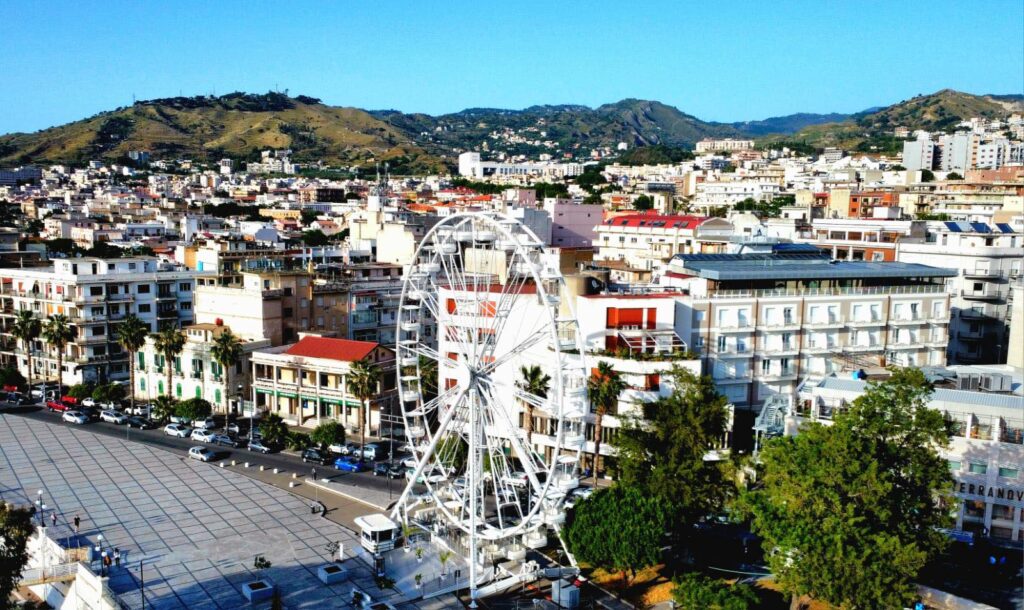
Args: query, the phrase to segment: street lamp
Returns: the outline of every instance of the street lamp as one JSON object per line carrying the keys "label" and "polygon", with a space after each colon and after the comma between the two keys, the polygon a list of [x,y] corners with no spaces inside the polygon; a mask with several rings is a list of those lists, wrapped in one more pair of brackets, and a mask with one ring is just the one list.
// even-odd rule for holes
{"label": "street lamp", "polygon": [[36,511],[39,516],[40,522],[40,526],[44,527],[43,512],[45,509],[45,504],[42,503],[43,491],[41,489],[37,491],[37,499],[35,500],[35,504],[37,509]]}

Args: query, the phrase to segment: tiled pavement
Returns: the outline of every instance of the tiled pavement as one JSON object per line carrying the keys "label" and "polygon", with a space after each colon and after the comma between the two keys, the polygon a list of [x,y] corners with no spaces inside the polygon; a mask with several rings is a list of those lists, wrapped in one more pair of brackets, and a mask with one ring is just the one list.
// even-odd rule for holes
{"label": "tiled pavement", "polygon": [[[42,424],[18,417],[0,416],[0,498],[20,504],[34,500],[37,488],[44,490],[44,503],[58,511],[58,526],[48,533],[57,539],[74,537],[69,525],[76,513],[82,517],[81,544],[95,544],[97,534],[102,534],[106,549],[120,548],[125,565],[115,570],[108,584],[130,608],[142,607],[139,561],[144,564],[146,609],[228,609],[248,606],[240,591],[242,583],[264,577],[278,585],[286,608],[346,608],[353,584],[378,599],[394,599],[395,592],[384,593],[375,588],[369,567],[361,559],[349,559],[345,565],[355,572],[350,580],[328,587],[316,579],[316,569],[330,559],[326,546],[331,541],[343,542],[347,559],[358,551],[356,534],[322,517],[311,515],[306,500],[226,469],[181,458],[175,454],[141,444],[122,441],[57,424]],[[269,569],[254,571],[252,560],[260,553],[272,564]]]}

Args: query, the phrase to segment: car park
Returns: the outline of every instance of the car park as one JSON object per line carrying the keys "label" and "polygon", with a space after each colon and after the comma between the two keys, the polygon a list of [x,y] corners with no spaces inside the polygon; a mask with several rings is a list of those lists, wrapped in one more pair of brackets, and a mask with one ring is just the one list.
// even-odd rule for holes
{"label": "car park", "polygon": [[144,417],[132,416],[127,419],[126,424],[128,428],[136,428],[143,430],[153,429],[157,427],[157,423]]}
{"label": "car park", "polygon": [[301,456],[304,463],[315,463],[323,465],[328,464],[331,460],[328,454],[319,450],[314,448],[308,448],[302,452]]}
{"label": "car park", "polygon": [[213,432],[199,428],[194,428],[191,432],[190,437],[192,440],[196,440],[202,442],[213,442],[215,436],[216,436]]}
{"label": "car park", "polygon": [[187,438],[192,430],[189,427],[179,423],[171,423],[164,427],[164,433],[170,436],[174,436],[180,438]]}
{"label": "car park", "polygon": [[192,459],[196,459],[205,462],[211,461],[217,458],[217,453],[209,448],[200,446],[195,446],[190,449],[187,456]]}
{"label": "car park", "polygon": [[263,443],[261,439],[257,438],[248,443],[248,447],[249,451],[251,451],[266,454],[270,453],[273,449],[271,447]]}
{"label": "car park", "polygon": [[61,418],[63,422],[79,425],[86,424],[88,421],[88,417],[80,411],[69,410],[63,413]]}
{"label": "car park", "polygon": [[334,462],[334,468],[341,471],[354,473],[364,471],[366,470],[366,465],[355,458],[350,456],[338,457]]}
{"label": "car park", "polygon": [[100,420],[118,425],[127,423],[128,417],[124,414],[118,411],[108,409],[100,412]]}

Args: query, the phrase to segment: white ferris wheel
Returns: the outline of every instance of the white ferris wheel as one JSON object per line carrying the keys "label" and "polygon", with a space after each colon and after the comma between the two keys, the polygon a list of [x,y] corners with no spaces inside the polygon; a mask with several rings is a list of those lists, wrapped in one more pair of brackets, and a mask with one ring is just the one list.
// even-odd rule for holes
{"label": "white ferris wheel", "polygon": [[[559,300],[565,282],[556,265],[545,260],[543,245],[534,233],[515,220],[497,213],[456,214],[438,223],[423,239],[404,282],[397,326],[398,388],[406,431],[417,466],[391,516],[396,520],[446,534],[447,544],[469,564],[469,587],[475,600],[478,585],[499,577],[485,568],[498,560],[522,560],[527,549],[546,545],[548,529],[556,531],[564,518],[562,503],[567,492],[577,486],[586,399],[586,376],[576,319],[570,303]],[[546,387],[531,392],[520,380],[523,367],[539,366],[550,379]],[[531,414],[534,426],[522,425]]]}

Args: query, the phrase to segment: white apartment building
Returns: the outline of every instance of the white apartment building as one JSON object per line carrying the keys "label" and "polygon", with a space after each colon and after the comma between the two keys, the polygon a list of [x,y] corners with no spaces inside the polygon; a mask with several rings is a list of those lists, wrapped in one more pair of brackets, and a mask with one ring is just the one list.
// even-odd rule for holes
{"label": "white apartment building", "polygon": [[815,251],[754,254],[678,255],[669,268],[689,278],[678,283],[689,295],[680,299],[683,307],[675,323],[681,339],[704,355],[705,367],[730,402],[751,410],[773,395],[791,393],[799,379],[858,369],[881,369],[887,365],[916,366],[945,364],[951,299],[945,291],[945,279],[956,275],[957,271],[918,264],[832,260],[826,253]]}
{"label": "white apartment building", "polygon": [[[1021,388],[1022,369],[1003,366],[999,367],[955,367],[925,372],[938,381],[928,403],[928,407],[941,411],[957,425],[949,446],[943,450],[954,479],[953,492],[959,503],[956,512],[956,529],[972,534],[975,538],[990,537],[996,541],[1022,543],[1024,527],[1024,395]],[[832,375],[818,379],[808,380],[801,384],[796,394],[795,412],[797,425],[804,421],[831,422],[836,412],[846,408],[867,389],[867,381]]]}
{"label": "white apartment building", "polygon": [[[169,395],[179,400],[201,398],[211,402],[215,412],[242,412],[242,400],[249,398],[251,369],[249,361],[253,351],[270,347],[270,340],[262,338],[240,337],[243,354],[235,366],[225,369],[212,356],[211,350],[215,339],[229,327],[222,325],[205,323],[188,325],[180,331],[187,337],[183,350],[171,363],[167,363],[164,355],[156,351],[153,336],[148,337],[144,346],[133,355],[131,364],[135,369],[135,396],[151,400],[162,395]],[[172,369],[171,387],[166,387],[168,365]]]}
{"label": "white apartment building", "polygon": [[1010,286],[1014,279],[1020,276],[1024,262],[1024,235],[1005,223],[990,224],[974,222],[927,222],[927,237],[914,239],[904,238],[896,242],[896,261],[934,265],[955,270],[957,274],[948,280],[947,289],[951,296],[948,358],[949,363],[972,364],[998,364],[1006,362],[1013,293]]}
{"label": "white apartment building", "polygon": [[720,152],[754,150],[754,140],[747,140],[726,138],[724,139],[706,139],[701,141],[696,144],[695,149],[696,153]]}
{"label": "white apartment building", "polygon": [[[116,327],[129,314],[137,315],[154,333],[167,324],[177,327],[193,323],[194,285],[203,274],[162,263],[149,256],[113,259],[79,258],[55,260],[51,268],[0,269],[0,296],[3,300],[2,334],[6,336],[3,354],[7,361],[16,363],[23,374],[28,374],[27,357],[11,339],[10,332],[15,313],[25,309],[32,311],[44,322],[50,315],[63,314],[69,318],[77,337],[64,350],[63,371],[58,374],[65,384],[127,379],[128,373],[128,357],[117,342]],[[37,376],[44,374],[51,379],[57,380],[56,352],[40,340],[32,348],[35,361],[33,366]]]}
{"label": "white apartment building", "polygon": [[927,133],[919,133],[917,139],[903,142],[902,164],[906,169],[912,171],[931,170],[934,166],[936,146]]}
{"label": "white apartment building", "polygon": [[596,227],[597,237],[594,243],[596,261],[625,261],[631,268],[653,270],[677,254],[724,251],[726,246],[734,231],[733,225],[725,219],[683,215],[662,215],[646,213],[636,213],[610,217]]}
{"label": "white apartment building", "polygon": [[252,399],[257,411],[279,414],[288,424],[314,426],[328,420],[341,422],[350,433],[358,434],[359,411],[364,406],[348,387],[348,375],[354,362],[367,358],[379,367],[381,386],[378,396],[370,401],[370,409],[365,420],[367,435],[380,428],[380,413],[389,413],[394,406],[395,390],[395,361],[394,352],[375,343],[306,335],[293,344],[254,351],[251,357],[252,371]]}
{"label": "white apartment building", "polygon": [[566,178],[581,175],[585,166],[579,163],[530,162],[512,163],[482,161],[480,153],[475,152],[464,152],[459,155],[459,172],[460,176],[473,178],[533,177]]}
{"label": "white apartment building", "polygon": [[777,182],[761,180],[748,180],[739,179],[724,181],[708,181],[697,184],[697,192],[692,204],[698,206],[709,207],[732,206],[749,198],[759,202],[764,201],[770,201],[782,194],[783,188],[781,184]]}

